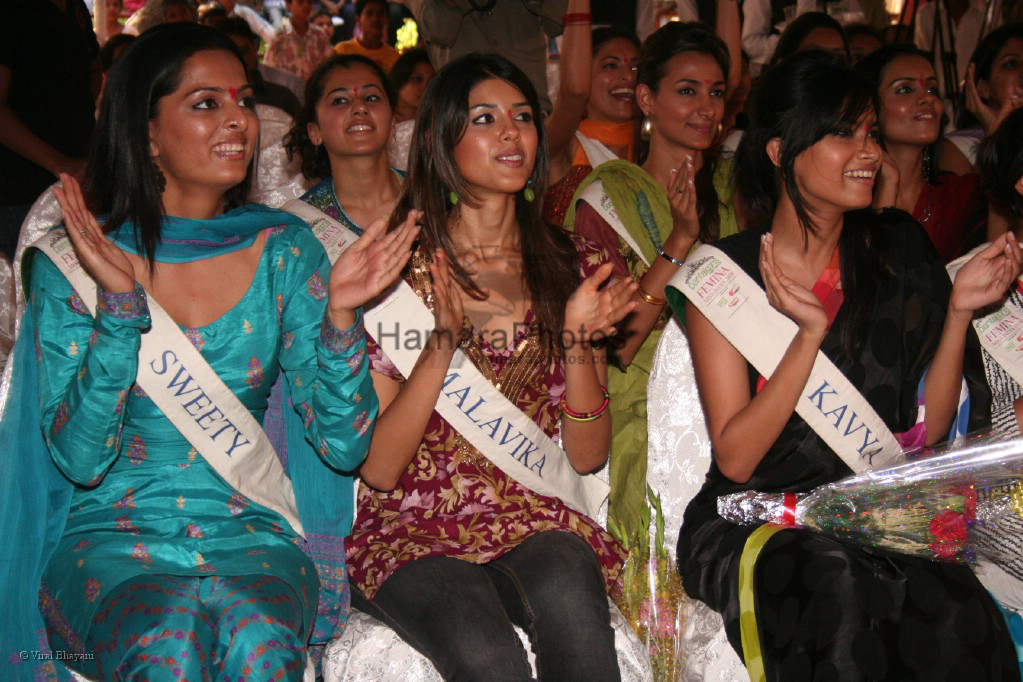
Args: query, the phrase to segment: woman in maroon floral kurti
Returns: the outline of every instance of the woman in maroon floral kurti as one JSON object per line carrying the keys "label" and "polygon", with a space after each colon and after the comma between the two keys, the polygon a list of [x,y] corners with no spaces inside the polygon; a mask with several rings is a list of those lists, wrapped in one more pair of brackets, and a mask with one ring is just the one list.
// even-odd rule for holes
{"label": "woman in maroon floral kurti", "polygon": [[[586,474],[605,464],[610,438],[603,350],[580,338],[580,328],[605,333],[635,305],[627,302],[636,285],[624,280],[599,289],[611,271],[610,256],[593,243],[546,228],[538,215],[547,162],[536,94],[520,71],[501,57],[473,55],[449,64],[434,77],[424,98],[413,141],[410,173],[394,217],[422,209],[422,242],[414,254],[406,279],[433,311],[436,327],[410,376],[404,378],[384,355],[391,338],[370,344],[374,384],[381,401],[381,415],[362,474],[358,519],[348,546],[349,571],[356,587],[353,604],[383,620],[432,661],[446,679],[522,680],[531,677],[525,654],[511,626],[520,625],[530,634],[541,679],[619,679],[606,594],[616,583],[625,553],[597,523],[555,499],[529,490],[494,466],[433,409],[455,347],[459,345],[480,372],[552,438],[561,440],[573,469]],[[563,409],[600,415],[589,421],[563,419]]]}

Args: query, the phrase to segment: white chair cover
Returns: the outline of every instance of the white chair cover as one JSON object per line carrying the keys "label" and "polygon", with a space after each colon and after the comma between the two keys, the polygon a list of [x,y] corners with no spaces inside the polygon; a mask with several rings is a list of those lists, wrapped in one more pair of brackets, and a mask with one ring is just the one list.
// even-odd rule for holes
{"label": "white chair cover", "polygon": [[[675,546],[685,509],[702,485],[711,460],[710,442],[696,385],[687,338],[676,319],[672,318],[662,336],[657,349],[648,387],[648,482],[660,495],[666,520],[665,541],[671,548]],[[686,663],[682,679],[686,682],[702,682],[706,680],[736,682],[749,680],[743,663],[727,641],[720,615],[694,598],[687,607],[683,648]]]}

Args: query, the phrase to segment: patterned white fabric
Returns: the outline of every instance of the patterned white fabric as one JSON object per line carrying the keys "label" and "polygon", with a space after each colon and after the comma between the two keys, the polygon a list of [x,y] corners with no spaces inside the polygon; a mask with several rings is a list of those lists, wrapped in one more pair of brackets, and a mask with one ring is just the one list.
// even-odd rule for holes
{"label": "patterned white fabric", "polygon": [[391,134],[387,146],[387,153],[390,166],[399,170],[406,171],[408,167],[408,161],[411,142],[415,124],[415,120],[408,120],[392,125]]}
{"label": "patterned white fabric", "polygon": [[[665,541],[671,549],[675,547],[685,508],[700,489],[711,462],[710,442],[696,385],[687,338],[676,319],[672,318],[661,337],[655,356],[648,387],[648,484],[660,494],[665,518]],[[727,641],[721,616],[694,598],[687,605],[683,649],[686,659],[682,680],[686,682],[713,680],[733,682],[749,680],[745,666]]]}
{"label": "patterned white fabric", "polygon": [[293,122],[292,118],[281,109],[266,105],[256,105],[256,111],[260,124],[259,153],[257,157],[254,180],[249,199],[273,208],[280,208],[286,202],[300,197],[315,183],[305,179],[301,172],[301,161],[297,157],[292,161],[288,160],[283,141],[290,130]]}
{"label": "patterned white fabric", "polygon": [[[443,682],[440,675],[429,661],[401,639],[393,630],[369,615],[354,610],[342,637],[328,643],[321,663],[324,682],[382,682],[387,681],[418,682]],[[643,645],[615,606],[610,603],[611,621],[615,631],[615,644],[623,682],[645,682],[653,680],[650,663]],[[520,628],[516,629],[535,675],[535,657],[530,649],[526,635]]]}

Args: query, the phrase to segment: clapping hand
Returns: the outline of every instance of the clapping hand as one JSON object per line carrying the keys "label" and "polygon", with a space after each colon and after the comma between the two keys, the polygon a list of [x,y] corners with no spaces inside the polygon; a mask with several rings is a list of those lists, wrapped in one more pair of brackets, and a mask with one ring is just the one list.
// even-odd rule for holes
{"label": "clapping hand", "polygon": [[987,135],[991,135],[999,126],[1001,122],[1010,112],[1023,104],[1023,101],[1012,94],[997,110],[982,100],[978,92],[976,84],[976,64],[971,63],[968,68],[965,84],[965,102],[967,109],[977,117]]}
{"label": "clapping hand", "polygon": [[1019,245],[1014,235],[1007,233],[994,240],[989,246],[976,254],[956,273],[950,301],[950,307],[952,311],[971,314],[976,310],[996,302],[1002,298],[1010,284],[1020,275],[1023,259]]}
{"label": "clapping hand", "polygon": [[896,207],[900,184],[900,172],[891,155],[886,151],[882,151],[881,166],[878,181],[874,193],[874,207],[880,209],[892,207]]}
{"label": "clapping hand", "polygon": [[331,269],[329,280],[329,301],[328,309],[335,326],[346,329],[354,319],[354,310],[377,297],[395,281],[410,257],[412,244],[419,231],[417,222],[421,214],[417,211],[410,211],[404,222],[394,230],[386,234],[387,218],[380,218],[372,222],[362,236],[342,253]]}
{"label": "clapping hand", "polygon": [[669,239],[684,241],[685,252],[699,236],[700,227],[697,209],[697,200],[695,188],[695,173],[693,160],[691,156],[687,156],[679,168],[673,171],[666,188],[673,217],[673,229]]}
{"label": "clapping hand", "polygon": [[764,283],[768,301],[776,309],[794,321],[802,331],[822,339],[827,330],[828,320],[823,306],[813,293],[784,274],[775,262],[773,250],[773,235],[767,234],[761,238],[761,254],[759,267]]}
{"label": "clapping hand", "polygon": [[566,303],[564,331],[569,337],[584,344],[610,336],[615,332],[615,325],[637,307],[637,302],[631,300],[639,285],[630,278],[618,279],[602,289],[600,287],[612,273],[612,264],[605,263],[579,285]]}
{"label": "clapping hand", "polygon": [[136,283],[134,268],[121,249],[106,237],[92,213],[88,210],[78,182],[72,176],[62,173],[60,177],[64,187],[54,187],[54,194],[63,212],[65,227],[80,263],[100,287],[107,293],[125,293],[133,291]]}

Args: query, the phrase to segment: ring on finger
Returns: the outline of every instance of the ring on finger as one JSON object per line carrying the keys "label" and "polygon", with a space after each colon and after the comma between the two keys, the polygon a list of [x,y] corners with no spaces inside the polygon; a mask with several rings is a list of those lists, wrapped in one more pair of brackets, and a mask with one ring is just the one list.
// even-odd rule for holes
{"label": "ring on finger", "polygon": [[684,191],[682,188],[677,187],[674,189],[675,193],[681,194],[685,192]]}

